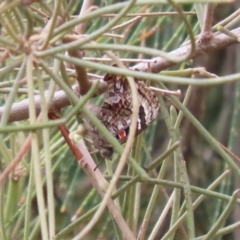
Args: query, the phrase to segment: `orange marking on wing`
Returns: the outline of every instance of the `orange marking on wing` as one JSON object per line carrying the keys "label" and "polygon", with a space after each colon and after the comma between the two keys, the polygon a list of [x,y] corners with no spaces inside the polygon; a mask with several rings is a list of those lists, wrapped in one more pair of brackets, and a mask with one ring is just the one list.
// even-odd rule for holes
{"label": "orange marking on wing", "polygon": [[126,137],[125,131],[124,130],[120,130],[118,133],[119,139],[122,139]]}

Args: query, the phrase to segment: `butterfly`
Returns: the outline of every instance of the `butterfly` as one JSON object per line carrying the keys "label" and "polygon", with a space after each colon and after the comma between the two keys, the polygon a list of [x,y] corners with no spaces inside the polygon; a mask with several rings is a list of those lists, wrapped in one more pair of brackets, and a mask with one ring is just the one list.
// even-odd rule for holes
{"label": "butterfly", "polygon": [[[131,122],[132,110],[132,98],[131,89],[128,82],[126,77],[118,75],[107,73],[103,80],[107,83],[108,89],[105,100],[100,107],[93,105],[90,106],[90,108],[95,115],[103,124],[116,139],[122,144],[126,142],[128,135]],[[158,99],[153,91],[148,87],[144,81],[134,78],[138,95],[139,110],[138,114],[137,127],[135,135],[137,135],[141,132],[157,117],[160,107]],[[113,148],[110,144],[86,118],[84,121],[84,126],[87,131],[87,136],[92,142],[94,146],[100,153],[104,158],[110,159],[113,153]]]}

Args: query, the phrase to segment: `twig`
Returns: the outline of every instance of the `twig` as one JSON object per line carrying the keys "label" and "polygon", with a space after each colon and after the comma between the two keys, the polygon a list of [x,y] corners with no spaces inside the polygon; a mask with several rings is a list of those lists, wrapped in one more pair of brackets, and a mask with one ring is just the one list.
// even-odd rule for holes
{"label": "twig", "polygon": [[[82,6],[78,17],[84,14],[94,3],[94,1],[92,0],[84,0],[82,4]],[[82,23],[76,26],[75,29],[76,33],[78,34],[82,34],[84,33],[86,28],[87,22],[83,22],[85,23]]]}
{"label": "twig", "polygon": [[240,158],[237,156],[231,151],[229,149],[219,142],[220,146],[234,159],[240,163]]}
{"label": "twig", "polygon": [[232,33],[231,31],[224,27],[220,25],[221,26],[217,26],[217,30],[227,35],[228,35],[228,36],[233,38],[239,42],[240,42],[240,37]]}
{"label": "twig", "polygon": [[[135,17],[137,16],[146,17],[163,16],[179,15],[179,13],[177,12],[154,12],[152,13],[137,13],[133,14],[135,13],[125,15],[125,17]],[[107,17],[107,18],[111,17],[115,17],[117,15],[115,14],[105,14],[101,16],[103,17]],[[182,12],[186,15],[196,15],[196,13],[194,12]],[[74,15],[73,18],[75,17]]]}
{"label": "twig", "polygon": [[104,33],[103,36],[114,38],[125,39],[123,38],[126,36],[117,34],[109,33]]}
{"label": "twig", "polygon": [[215,25],[213,26],[212,30],[215,31],[220,24],[220,26],[224,26],[226,25],[232,21],[237,17],[238,17],[240,13],[240,9],[237,10],[229,16],[223,20],[219,22]]}
{"label": "twig", "polygon": [[[132,62],[139,63],[141,62],[151,63],[155,62],[151,59],[138,59],[124,58],[120,58],[120,61],[123,62]],[[90,57],[86,57],[82,59],[86,60],[91,61],[108,62],[112,62],[112,60],[113,59],[104,57],[102,58],[96,58]]]}
{"label": "twig", "polygon": [[134,23],[142,18],[140,17],[142,16],[138,16],[128,21],[123,23],[116,26],[111,29],[113,31],[126,26],[130,24]]}
{"label": "twig", "polygon": [[[76,78],[78,82],[80,92],[80,95],[82,95],[86,94],[91,87],[91,83],[88,78],[87,75],[86,69],[83,67],[78,65],[74,65],[74,66],[76,73]],[[82,58],[81,52],[77,50],[68,50],[69,57],[70,56],[75,57],[80,59],[81,58]]]}
{"label": "twig", "polygon": [[[80,93],[80,95],[83,95],[87,93],[91,86],[91,82],[88,79],[86,70],[84,67],[76,65],[74,65],[75,70],[77,75],[76,78],[78,82]],[[86,14],[89,9],[90,9],[91,12],[91,6],[93,5],[94,1],[92,0],[84,0],[82,6],[79,16]],[[87,22],[85,22],[75,26],[75,27],[74,31],[78,34],[84,34]],[[68,50],[69,57],[70,56],[78,58],[82,58],[82,55],[80,51],[76,50]],[[63,43],[67,43],[70,42],[66,39],[63,39]]]}
{"label": "twig", "polygon": [[23,144],[20,150],[16,155],[15,157],[4,170],[1,174],[0,177],[0,186],[2,185],[5,180],[6,180],[9,175],[21,161],[24,155],[29,151],[31,144],[32,138],[30,133],[27,138]]}
{"label": "twig", "polygon": [[[82,155],[83,156],[81,152],[78,148],[74,145],[73,144],[69,137],[69,132],[65,125],[61,125],[59,126],[59,130],[60,130],[62,135],[65,140],[65,141],[68,145],[70,149],[76,158],[77,160],[82,159]],[[49,119],[56,120],[61,118],[54,113],[55,112],[51,112],[47,115],[49,115]]]}
{"label": "twig", "polygon": [[[75,35],[71,34],[67,34],[62,38],[67,42],[69,42],[81,39],[85,37],[86,37],[90,36],[87,34]],[[110,33],[104,33],[103,36],[108,37],[115,38],[119,38],[123,39],[125,35],[121,35]],[[39,35],[33,35],[31,38],[31,40],[38,39],[39,37]]]}
{"label": "twig", "polygon": [[177,96],[181,96],[181,90],[173,91],[168,90],[164,89],[161,89],[153,87],[149,87],[150,89],[158,93],[161,93],[162,95],[169,94]]}
{"label": "twig", "polygon": [[218,4],[214,4],[208,3],[206,7],[206,10],[204,14],[204,20],[203,24],[202,31],[198,40],[198,43],[203,42],[209,41],[212,37],[213,36],[212,31],[213,18],[215,9],[217,5]]}

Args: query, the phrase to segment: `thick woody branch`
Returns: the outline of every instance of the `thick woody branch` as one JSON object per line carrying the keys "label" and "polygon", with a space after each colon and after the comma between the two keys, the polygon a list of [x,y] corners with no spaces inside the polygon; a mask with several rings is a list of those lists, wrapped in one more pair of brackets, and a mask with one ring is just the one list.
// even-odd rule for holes
{"label": "thick woody branch", "polygon": [[[29,108],[28,110],[29,104],[29,99],[25,99],[21,101],[13,104],[10,113],[9,117],[8,122],[11,122],[25,120],[29,118]],[[71,104],[67,96],[63,90],[62,90],[55,92],[52,102],[49,107],[49,110],[60,110],[65,107],[70,105]],[[41,111],[41,99],[39,95],[34,96],[36,112],[37,116]],[[97,95],[101,94],[106,91],[107,87],[106,83],[102,81],[100,81],[98,89]],[[79,93],[79,86],[75,84],[72,88],[74,93],[78,96],[80,96]],[[1,107],[0,108],[0,119],[4,111],[4,106],[3,106]]]}
{"label": "thick woody branch", "polygon": [[[225,34],[218,34],[220,35],[213,36],[213,37],[210,41],[202,43],[198,43],[196,47],[196,50],[193,57],[192,58],[203,55],[207,54],[210,52],[216,51],[227,47],[235,44],[239,44],[239,42],[235,38],[228,36]],[[150,63],[139,63],[132,67],[133,70],[138,69],[139,71],[146,72],[149,70],[149,66],[150,64],[150,69],[152,73],[158,73],[163,70],[173,66],[177,64],[176,63],[165,59],[161,57],[158,57],[151,59],[155,62],[148,64]],[[188,44],[184,44],[183,46],[177,49],[170,52],[169,55],[172,57],[176,57],[176,59],[185,56],[187,56],[191,48],[192,47]],[[240,27],[230,31],[234,34],[239,37],[240,37]],[[190,59],[185,59],[188,60]]]}
{"label": "thick woody branch", "polygon": [[[83,15],[86,11],[87,13],[87,10],[91,8],[91,7],[94,3],[94,1],[92,0],[84,0],[82,4],[81,11],[80,10],[79,16]],[[85,23],[82,23],[76,26],[75,28],[75,32],[80,35],[80,34],[84,34],[85,32],[86,27],[87,23],[88,22],[83,22]]]}
{"label": "thick woody branch", "polygon": [[[88,79],[87,73],[85,68],[81,66],[74,65],[74,67],[76,74],[76,78],[78,82],[80,92],[78,93],[81,95],[82,95],[86,94],[91,87],[91,83]],[[81,59],[82,57],[81,52],[78,50],[68,50],[68,55],[72,57],[75,57]],[[63,40],[64,43],[66,43],[69,41],[67,40]]]}
{"label": "thick woody branch", "polygon": [[[87,93],[91,86],[91,82],[88,79],[87,73],[85,68],[81,66],[74,65],[74,66],[76,73],[76,78],[78,82],[79,85],[80,95],[83,95]],[[88,9],[93,5],[94,1],[90,0],[84,0],[82,6],[79,16],[80,16],[87,12]],[[75,32],[80,35],[80,34],[84,34],[86,26],[87,23],[85,22],[75,26]],[[82,58],[82,54],[81,53],[79,50],[68,50],[68,55],[74,57],[78,58]],[[63,37],[63,43],[68,43],[69,41],[68,39],[64,39]]]}

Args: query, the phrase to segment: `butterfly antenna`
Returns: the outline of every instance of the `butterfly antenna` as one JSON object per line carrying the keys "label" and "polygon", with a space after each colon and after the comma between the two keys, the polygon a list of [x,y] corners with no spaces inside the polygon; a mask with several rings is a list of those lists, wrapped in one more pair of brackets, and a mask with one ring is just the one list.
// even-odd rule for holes
{"label": "butterfly antenna", "polygon": [[101,159],[94,169],[95,172],[96,170],[100,165],[103,161],[103,159]]}

